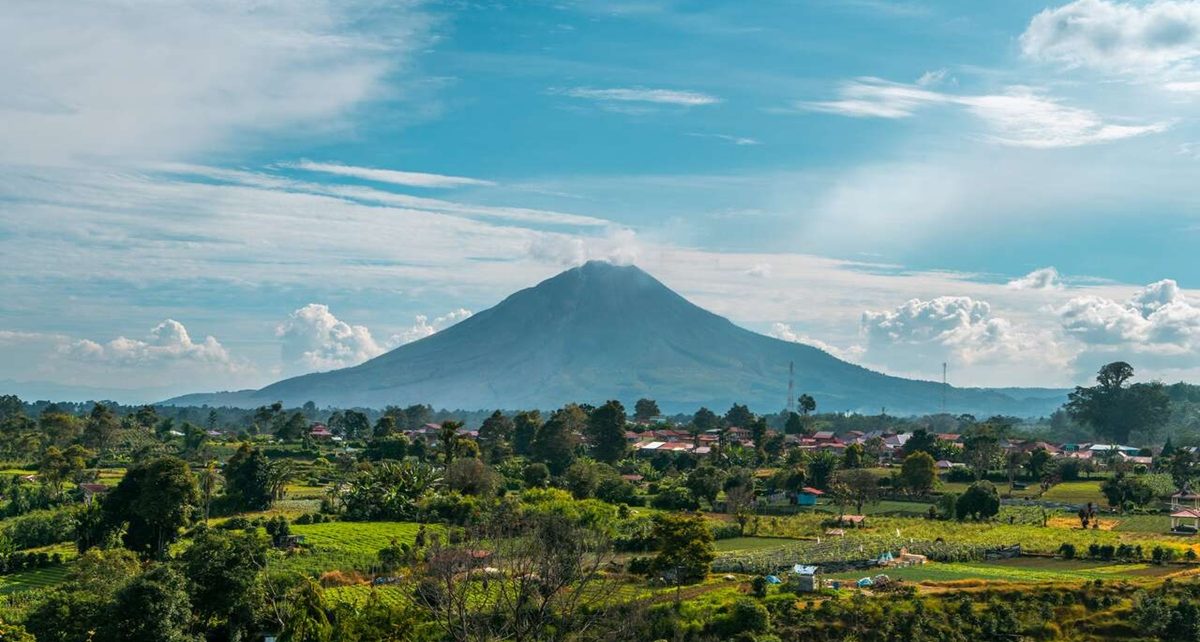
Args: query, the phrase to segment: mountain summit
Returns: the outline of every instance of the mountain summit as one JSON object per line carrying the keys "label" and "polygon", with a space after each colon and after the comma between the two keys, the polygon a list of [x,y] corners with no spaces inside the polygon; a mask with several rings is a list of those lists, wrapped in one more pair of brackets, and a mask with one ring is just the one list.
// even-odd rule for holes
{"label": "mountain summit", "polygon": [[593,261],[559,274],[449,328],[354,367],[286,379],[257,391],[184,396],[167,403],[254,406],[281,400],[288,406],[313,401],[319,405],[381,407],[425,402],[439,408],[556,408],[568,402],[596,403],[615,398],[630,406],[639,397],[655,398],[665,412],[689,412],[702,405],[721,410],[738,401],[762,412],[779,410],[786,402],[789,363],[795,363],[795,390],[815,396],[819,409],[876,411],[885,406],[891,414],[937,412],[944,396],[947,412],[1038,414],[1054,408],[1062,399],[1049,391],[1045,398],[1018,399],[998,391],[944,387],[937,383],[892,377],[844,362],[814,347],[775,339],[746,330],[693,304],[639,268]]}

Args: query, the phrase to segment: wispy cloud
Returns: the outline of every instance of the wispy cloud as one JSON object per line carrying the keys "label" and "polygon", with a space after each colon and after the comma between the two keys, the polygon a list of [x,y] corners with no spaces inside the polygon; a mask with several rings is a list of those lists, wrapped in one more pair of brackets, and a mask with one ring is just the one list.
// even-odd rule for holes
{"label": "wispy cloud", "polygon": [[628,102],[673,105],[688,107],[710,105],[721,102],[720,98],[709,94],[693,91],[642,87],[622,88],[604,88],[577,87],[565,89],[556,89],[551,92],[575,98],[605,102]]}
{"label": "wispy cloud", "polygon": [[984,122],[990,130],[987,139],[995,143],[1017,147],[1040,148],[1074,147],[1118,140],[1162,132],[1170,127],[1170,122],[1157,122],[1124,124],[1111,121],[1091,110],[1066,105],[1029,87],[1011,86],[1004,93],[975,95],[941,92],[918,86],[891,82],[876,78],[860,78],[843,84],[836,100],[803,102],[796,104],[802,110],[830,113],[851,117],[900,119],[912,117],[920,110],[935,106],[949,106],[961,108]]}
{"label": "wispy cloud", "polygon": [[688,133],[687,135],[692,137],[716,139],[740,146],[747,146],[760,145],[762,142],[754,138],[723,134],[707,133]]}
{"label": "wispy cloud", "polygon": [[337,163],[304,160],[294,163],[282,163],[281,167],[362,179],[370,181],[413,187],[432,188],[448,188],[468,186],[492,186],[496,184],[491,181],[465,177],[426,173],[353,166]]}
{"label": "wispy cloud", "polygon": [[323,0],[301,3],[146,3],[133,8],[118,0],[69,0],[57,4],[21,3],[7,6],[0,27],[0,59],[24,63],[0,65],[0,161],[46,164],[108,160],[174,159],[237,146],[260,135],[302,127],[310,135],[341,131],[355,106],[395,94],[386,84],[401,81],[404,67],[427,41],[433,21],[412,3],[371,13],[372,20],[362,20],[364,2]]}

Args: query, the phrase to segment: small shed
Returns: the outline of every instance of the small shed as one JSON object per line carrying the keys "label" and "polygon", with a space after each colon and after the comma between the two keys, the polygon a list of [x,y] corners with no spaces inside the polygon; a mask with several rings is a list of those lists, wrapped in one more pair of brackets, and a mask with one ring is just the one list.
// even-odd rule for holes
{"label": "small shed", "polygon": [[810,487],[804,487],[796,494],[796,504],[802,506],[812,506],[816,505],[818,499],[824,494],[823,491]]}
{"label": "small shed", "polygon": [[821,586],[818,576],[818,567],[810,565],[802,565],[798,564],[793,567],[793,580],[797,592],[813,592],[819,590]]}

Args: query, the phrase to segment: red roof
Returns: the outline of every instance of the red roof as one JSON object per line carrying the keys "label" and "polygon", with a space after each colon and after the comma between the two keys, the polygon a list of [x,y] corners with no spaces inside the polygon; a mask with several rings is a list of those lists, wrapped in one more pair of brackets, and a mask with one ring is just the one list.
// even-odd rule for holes
{"label": "red roof", "polygon": [[805,487],[801,489],[801,492],[817,496],[821,496],[825,493],[821,490],[810,487]]}

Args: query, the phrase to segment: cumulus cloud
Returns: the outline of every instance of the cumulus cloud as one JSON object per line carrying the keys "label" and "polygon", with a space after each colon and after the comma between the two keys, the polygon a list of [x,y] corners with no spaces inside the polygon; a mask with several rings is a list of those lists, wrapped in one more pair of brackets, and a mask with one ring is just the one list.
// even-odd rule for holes
{"label": "cumulus cloud", "polygon": [[836,100],[797,103],[799,109],[863,118],[881,118],[898,119],[912,117],[921,109],[936,106],[951,106],[960,108],[984,122],[990,130],[987,139],[995,143],[1014,147],[1041,148],[1074,147],[1112,141],[1165,131],[1171,125],[1166,122],[1124,124],[1112,121],[1091,110],[1068,106],[1029,87],[1011,86],[1003,94],[963,95],[935,91],[925,87],[891,82],[876,78],[861,78],[843,84]]}
{"label": "cumulus cloud", "polygon": [[539,234],[531,239],[526,248],[526,254],[535,260],[562,266],[579,266],[591,260],[603,260],[619,265],[630,265],[636,262],[641,253],[641,245],[634,231],[626,228],[612,229],[603,237],[584,237],[550,233]]}
{"label": "cumulus cloud", "polygon": [[932,371],[931,365],[943,362],[966,367],[982,366],[1015,368],[1033,362],[1049,367],[1064,367],[1070,362],[1070,355],[1050,331],[1018,325],[1005,318],[993,316],[989,302],[962,296],[941,296],[929,300],[913,299],[891,310],[864,312],[861,319],[861,330],[866,342],[864,358],[867,362],[902,370],[912,369],[915,364],[925,363],[924,371]]}
{"label": "cumulus cloud", "polygon": [[768,263],[757,263],[744,272],[749,276],[760,278],[770,278],[772,271],[772,266]]}
{"label": "cumulus cloud", "polygon": [[276,335],[281,339],[282,357],[288,367],[305,370],[327,370],[355,365],[383,353],[385,348],[377,343],[366,326],[349,324],[337,318],[325,304],[311,303],[292,312],[286,320],[277,326]]}
{"label": "cumulus cloud", "polygon": [[1054,266],[1036,269],[1022,277],[1007,282],[1007,287],[1011,289],[1024,290],[1057,290],[1063,287],[1061,276]]}
{"label": "cumulus cloud", "polygon": [[227,351],[214,337],[208,336],[198,343],[193,340],[183,324],[172,319],[167,319],[152,329],[146,340],[132,339],[121,336],[106,343],[85,339],[62,345],[61,351],[68,357],[83,361],[129,366],[176,362],[187,362],[214,365],[223,368],[235,368],[236,364]]}
{"label": "cumulus cloud", "polygon": [[854,362],[860,360],[863,355],[864,350],[862,346],[854,345],[847,348],[842,348],[802,333],[796,332],[788,323],[775,322],[771,327],[767,334],[772,337],[786,341],[805,344],[815,347],[841,359]]}
{"label": "cumulus cloud", "polygon": [[377,341],[367,326],[350,324],[337,318],[325,304],[311,303],[292,312],[286,320],[277,326],[276,335],[281,339],[282,355],[286,367],[294,371],[328,370],[356,365],[379,355],[390,349],[430,336],[472,315],[470,310],[460,308],[431,320],[427,315],[417,315],[411,327],[388,338],[386,342]]}
{"label": "cumulus cloud", "polygon": [[1092,348],[1101,348],[1105,352],[1118,351],[1162,357],[1177,357],[1189,362],[1195,359],[1200,350],[1200,309],[1185,297],[1175,281],[1168,279],[1145,286],[1124,302],[1093,295],[1074,298],[1055,310],[1064,331]]}
{"label": "cumulus cloud", "polygon": [[1020,39],[1023,54],[1031,58],[1078,67],[1086,67],[1119,72],[1178,69],[1187,66],[1200,55],[1200,3],[1192,1],[1159,0],[1146,3],[1118,2],[1107,0],[1077,0],[1062,6],[1044,10],[1033,18]]}
{"label": "cumulus cloud", "polygon": [[432,335],[471,316],[472,312],[464,308],[460,308],[438,317],[430,321],[427,315],[419,315],[415,317],[415,321],[412,327],[398,334],[393,335],[389,341],[389,346],[398,346],[422,339]]}

